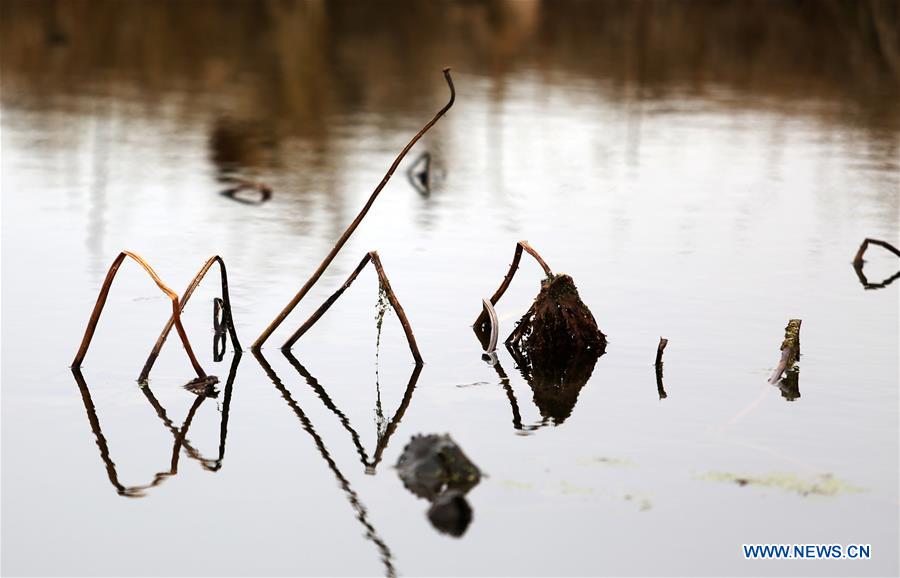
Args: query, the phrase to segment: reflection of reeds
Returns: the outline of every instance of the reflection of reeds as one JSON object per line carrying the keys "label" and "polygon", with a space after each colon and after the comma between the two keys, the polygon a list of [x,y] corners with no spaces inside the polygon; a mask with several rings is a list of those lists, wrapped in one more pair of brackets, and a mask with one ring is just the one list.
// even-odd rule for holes
{"label": "reflection of reeds", "polygon": [[[438,87],[423,74],[448,60],[477,75],[492,75],[500,85],[524,71],[544,76],[578,77],[618,99],[631,99],[638,87],[642,98],[657,98],[671,92],[717,86],[734,89],[758,102],[809,98],[860,103],[859,114],[834,116],[829,107],[804,107],[829,122],[861,122],[883,133],[885,112],[897,123],[896,93],[900,71],[900,11],[895,0],[670,1],[590,2],[559,0],[474,0],[461,3],[386,0],[382,2],[120,2],[113,0],[68,0],[64,2],[6,0],[0,4],[0,63],[4,76],[4,98],[22,90],[21,100],[33,106],[56,101],[57,96],[91,91],[104,82],[152,102],[176,89],[203,96],[187,101],[189,109],[208,111],[211,96],[224,95],[238,119],[260,121],[281,139],[287,133],[312,138],[316,149],[327,153],[332,144],[326,119],[338,109],[366,108],[397,112],[406,89],[396,90],[385,80],[402,74],[422,89],[421,98],[430,97]],[[365,51],[366,59],[346,56]]]}
{"label": "reflection of reeds", "polygon": [[300,375],[317,394],[325,406],[337,416],[345,430],[349,433],[367,473],[374,474],[391,437],[402,419],[411,401],[423,365],[416,365],[411,374],[401,401],[382,434],[378,436],[373,456],[369,458],[368,454],[363,446],[359,435],[350,423],[349,419],[334,403],[323,387],[289,351],[285,350],[284,355]]}
{"label": "reflection of reeds", "polygon": [[115,259],[109,269],[105,278],[87,326],[82,342],[72,364],[72,368],[79,368],[86,354],[95,331],[113,281],[119,269],[125,258],[129,257],[135,261],[147,272],[157,285],[171,300],[173,312],[171,322],[175,327],[193,367],[199,377],[206,377],[206,374],[196,359],[180,318],[181,309],[178,295],[165,285],[148,263],[141,257],[129,251],[122,251]]}
{"label": "reflection of reeds", "polygon": [[[455,90],[449,68],[444,68],[443,73],[444,77],[450,91],[449,101],[434,116],[406,145],[398,155],[357,216],[340,237],[329,253],[298,292],[263,332],[253,345],[253,349],[259,349],[302,299],[319,279],[330,264],[362,221],[404,157],[412,147],[451,107],[455,100]],[[415,343],[412,339],[410,344],[417,362],[421,364],[421,359],[415,347]],[[292,342],[290,339],[284,346],[289,347]],[[411,336],[411,331],[407,331],[407,338]],[[379,267],[378,262],[374,261],[377,269]],[[292,337],[293,342],[297,339]]]}
{"label": "reflection of reeds", "polygon": [[[175,438],[169,470],[155,474],[153,480],[147,484],[126,486],[120,482],[115,464],[111,458],[108,444],[104,435],[87,385],[79,368],[73,367],[72,372],[81,393],[86,412],[111,484],[115,487],[119,494],[126,497],[141,497],[145,495],[145,491],[159,485],[167,479],[176,475],[181,447],[186,440],[186,435],[191,422],[196,411],[206,398],[199,396],[193,403],[181,428],[174,428],[159,405],[155,405],[157,412],[164,420],[173,432]],[[145,392],[150,400],[155,401],[150,392]]]}
{"label": "reflection of reeds", "polygon": [[365,537],[373,542],[378,549],[380,558],[385,568],[385,575],[391,577],[396,576],[396,570],[393,564],[393,556],[390,550],[368,518],[368,511],[350,484],[349,480],[343,475],[327,448],[324,441],[316,431],[311,421],[283,383],[260,351],[255,348],[252,352],[269,378],[301,423],[302,428],[311,436],[320,454],[326,462],[338,482],[348,501],[356,514],[356,517],[365,529]]}
{"label": "reflection of reeds", "polygon": [[183,448],[189,457],[197,461],[208,471],[215,472],[221,469],[224,457],[231,398],[241,354],[236,351],[224,390],[218,450],[217,458],[205,458],[191,443],[187,437],[188,430],[197,411],[208,397],[197,396],[190,408],[181,426],[176,426],[168,416],[166,410],[155,397],[148,385],[139,388],[164,425],[173,434],[174,442],[169,469],[155,474],[152,480],[146,484],[126,486],[120,482],[116,466],[112,459],[107,441],[103,433],[97,413],[86,381],[80,369],[73,367],[72,372],[81,394],[86,413],[110,481],[120,495],[127,497],[143,497],[147,490],[157,486],[178,473],[179,456]]}

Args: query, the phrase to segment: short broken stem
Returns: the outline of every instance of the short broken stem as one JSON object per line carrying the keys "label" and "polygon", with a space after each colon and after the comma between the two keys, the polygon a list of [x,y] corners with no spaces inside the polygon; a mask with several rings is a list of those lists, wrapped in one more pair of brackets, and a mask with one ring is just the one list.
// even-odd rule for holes
{"label": "short broken stem", "polygon": [[661,336],[659,342],[655,361],[655,365],[659,365],[663,363],[662,362],[663,354],[668,342],[669,341]]}
{"label": "short broken stem", "polygon": [[781,348],[781,357],[778,365],[775,369],[770,378],[768,383],[773,384],[777,382],[785,371],[790,369],[800,357],[800,345],[799,334],[802,321],[798,319],[791,319],[785,329],[785,336]]}

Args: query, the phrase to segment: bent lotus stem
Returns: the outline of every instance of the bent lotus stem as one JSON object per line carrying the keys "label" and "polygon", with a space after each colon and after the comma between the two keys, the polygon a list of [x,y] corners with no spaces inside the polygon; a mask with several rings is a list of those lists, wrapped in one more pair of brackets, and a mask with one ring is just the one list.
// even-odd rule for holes
{"label": "bent lotus stem", "polygon": [[207,376],[196,358],[181,321],[180,314],[181,308],[178,295],[165,285],[149,264],[140,256],[129,251],[122,251],[115,259],[110,267],[105,278],[90,318],[78,351],[72,364],[72,368],[80,368],[90,345],[114,279],[125,258],[129,257],[138,263],[150,276],[159,288],[168,296],[172,303],[172,321],[193,367],[198,376],[202,378]]}
{"label": "bent lotus stem", "polygon": [[881,246],[900,258],[900,249],[898,249],[892,245],[884,241],[870,238],[866,238],[861,244],[856,255],[855,255],[853,263],[856,265],[861,265],[864,261],[863,257],[870,244]]}
{"label": "bent lotus stem", "polygon": [[[229,334],[234,348],[239,351],[241,348],[233,322],[229,293],[226,267],[220,256],[214,255],[208,259],[188,285],[183,294],[178,310],[174,312],[165,325],[147,359],[138,379],[142,382],[147,380],[154,364],[173,326],[180,327],[180,316],[190,298],[214,263],[218,263],[220,274],[222,291],[221,304],[222,321]],[[217,325],[217,317],[214,312],[214,325]]]}
{"label": "bent lotus stem", "polygon": [[288,352],[297,340],[313,326],[355,280],[367,264],[371,262],[376,270],[380,285],[384,291],[401,324],[407,339],[410,350],[417,365],[421,365],[423,361],[418,348],[415,337],[410,324],[400,303],[392,289],[388,278],[384,270],[379,257],[376,251],[371,251],[365,255],[341,287],[332,294],[294,333],[284,344],[281,349]]}
{"label": "bent lotus stem", "polygon": [[[536,250],[529,245],[527,241],[524,240],[517,242],[513,259],[508,271],[501,283],[490,299],[490,304],[495,306],[508,288],[518,268],[521,258],[523,250],[533,257],[542,268],[547,278],[552,277],[553,274],[550,268]],[[472,326],[483,330],[485,325],[488,321],[489,313],[484,308]]]}
{"label": "bent lotus stem", "polygon": [[450,98],[446,105],[438,111],[430,121],[409,141],[396,158],[357,216],[340,237],[332,249],[307,281],[252,345],[252,349],[258,350],[305,296],[320,278],[350,237],[358,227],[378,196],[392,176],[402,160],[415,143],[450,109],[455,100],[455,90],[449,68],[444,68],[443,74],[450,91]]}

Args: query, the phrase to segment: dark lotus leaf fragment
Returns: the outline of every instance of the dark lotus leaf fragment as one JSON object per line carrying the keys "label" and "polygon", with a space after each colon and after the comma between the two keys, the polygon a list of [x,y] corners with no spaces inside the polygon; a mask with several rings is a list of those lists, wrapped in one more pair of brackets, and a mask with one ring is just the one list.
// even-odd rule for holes
{"label": "dark lotus leaf fragment", "polygon": [[460,537],[464,534],[472,519],[472,510],[465,497],[464,492],[457,490],[447,490],[435,498],[427,514],[430,521],[437,530],[455,537]]}
{"label": "dark lotus leaf fragment", "polygon": [[216,398],[219,393],[213,386],[219,382],[218,376],[207,376],[200,378],[196,378],[184,385],[185,389],[196,395],[205,397]]}
{"label": "dark lotus leaf fragment", "polygon": [[404,449],[396,465],[400,477],[407,489],[418,496],[432,501],[445,490],[458,490],[464,494],[480,482],[481,472],[468,458],[454,441],[447,435],[431,435],[415,435]]}

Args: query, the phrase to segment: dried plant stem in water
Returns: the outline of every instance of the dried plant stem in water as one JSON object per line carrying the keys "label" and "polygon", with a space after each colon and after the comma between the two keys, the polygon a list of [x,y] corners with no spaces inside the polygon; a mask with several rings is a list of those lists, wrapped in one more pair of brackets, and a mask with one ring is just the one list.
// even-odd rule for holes
{"label": "dried plant stem in water", "polygon": [[784,372],[792,368],[800,356],[800,344],[799,335],[801,324],[801,320],[797,319],[791,319],[785,329],[785,336],[781,348],[781,358],[778,365],[769,379],[769,383],[774,384],[779,380]]}
{"label": "dried plant stem in water", "polygon": [[870,244],[878,245],[886,249],[900,258],[900,250],[887,242],[875,239],[867,238],[866,237],[860,246],[853,262],[856,265],[861,265],[864,261],[864,255]]}
{"label": "dried plant stem in water", "polygon": [[663,380],[663,354],[668,342],[667,338],[660,337],[655,362],[655,368],[657,387],[659,398],[661,400],[667,397],[664,387]]}
{"label": "dried plant stem in water", "polygon": [[137,254],[127,251],[123,251],[116,257],[106,275],[83,337],[81,344],[72,364],[72,368],[79,368],[87,352],[114,279],[125,258],[129,257],[135,261],[149,274],[156,284],[171,300],[173,309],[172,320],[192,365],[199,378],[206,377],[206,374],[196,359],[186,333],[181,323],[179,298],[177,294],[165,285],[149,264]]}
{"label": "dried plant stem in water", "polygon": [[879,289],[886,287],[900,277],[900,271],[889,277],[879,283],[870,283],[863,270],[865,261],[863,257],[869,245],[874,244],[882,247],[900,257],[900,250],[883,241],[867,238],[862,243],[853,261],[853,268],[860,282],[866,290]]}
{"label": "dried plant stem in water", "polygon": [[399,301],[393,291],[388,278],[384,270],[377,252],[373,251],[366,254],[341,287],[330,296],[297,330],[282,346],[282,350],[289,350],[297,340],[311,328],[324,314],[353,282],[366,265],[371,262],[376,270],[380,285],[380,291],[384,292],[389,303],[396,313],[405,333],[411,352],[417,365],[423,363],[411,326]]}
{"label": "dried plant stem in water", "polygon": [[[508,271],[501,283],[490,299],[491,305],[496,305],[509,286],[518,268],[521,258],[523,250],[533,257],[539,264],[542,268],[547,278],[549,278],[553,276],[551,269],[538,253],[524,240],[518,242],[516,246],[513,259]],[[483,309],[479,316],[473,324],[477,331],[485,332],[487,329],[486,325],[489,320],[489,313]]]}
{"label": "dried plant stem in water", "polygon": [[661,365],[663,362],[662,357],[663,359],[663,354],[668,342],[669,341],[661,336],[659,342],[655,361],[655,365]]}
{"label": "dried plant stem in water", "polygon": [[[177,314],[180,315],[192,295],[214,263],[218,263],[220,272],[222,292],[221,303],[222,323],[229,333],[233,346],[238,352],[241,348],[233,322],[229,293],[226,267],[220,256],[216,255],[207,260],[189,284],[183,294]],[[139,377],[139,381],[146,381],[166,339],[176,321],[176,316],[174,312],[167,322],[163,329],[146,361]],[[219,319],[214,312],[214,326]]]}
{"label": "dried plant stem in water", "polygon": [[320,278],[364,218],[402,160],[415,143],[448,111],[455,101],[455,90],[449,68],[444,68],[443,73],[450,90],[450,98],[446,105],[436,113],[434,117],[413,137],[401,151],[387,171],[382,180],[375,189],[358,215],[343,233],[329,253],[298,292],[268,326],[252,345],[252,350],[260,349],[265,342],[309,291]]}

